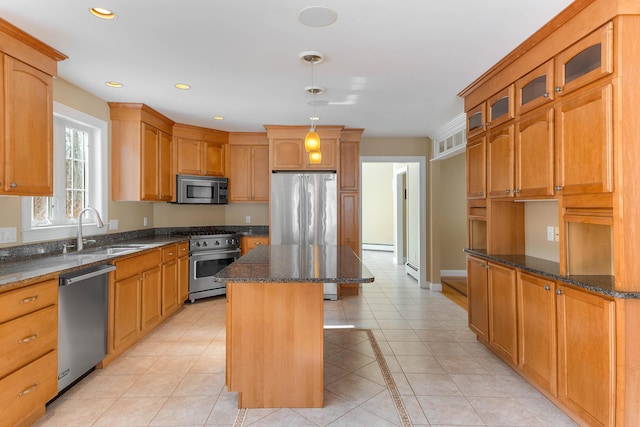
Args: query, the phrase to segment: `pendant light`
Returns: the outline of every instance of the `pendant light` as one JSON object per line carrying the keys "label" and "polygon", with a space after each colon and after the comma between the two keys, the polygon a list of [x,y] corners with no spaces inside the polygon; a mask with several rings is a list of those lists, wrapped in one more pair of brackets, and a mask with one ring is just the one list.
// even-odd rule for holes
{"label": "pendant light", "polygon": [[[305,137],[305,150],[310,153],[309,158],[310,163],[320,163],[321,159],[320,148],[320,139],[319,135],[316,131],[316,127],[314,121],[318,120],[316,113],[316,95],[324,90],[314,86],[314,64],[323,60],[321,52],[304,52],[300,55],[302,59],[311,64],[311,86],[305,89],[307,92],[313,95],[312,108],[313,106],[313,113],[311,118],[312,122],[311,126]],[[312,157],[312,153],[316,153]]]}

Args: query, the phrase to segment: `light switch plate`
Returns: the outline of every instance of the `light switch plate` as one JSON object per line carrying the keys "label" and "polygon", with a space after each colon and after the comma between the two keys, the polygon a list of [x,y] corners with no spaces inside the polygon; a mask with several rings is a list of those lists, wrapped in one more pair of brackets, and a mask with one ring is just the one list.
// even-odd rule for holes
{"label": "light switch plate", "polygon": [[109,230],[118,230],[118,220],[116,219],[111,219],[109,222]]}
{"label": "light switch plate", "polygon": [[245,220],[246,224],[250,224],[251,222],[251,216],[247,215],[245,218]]}
{"label": "light switch plate", "polygon": [[552,243],[555,239],[554,232],[554,227],[552,226],[547,226],[547,241],[551,241]]}

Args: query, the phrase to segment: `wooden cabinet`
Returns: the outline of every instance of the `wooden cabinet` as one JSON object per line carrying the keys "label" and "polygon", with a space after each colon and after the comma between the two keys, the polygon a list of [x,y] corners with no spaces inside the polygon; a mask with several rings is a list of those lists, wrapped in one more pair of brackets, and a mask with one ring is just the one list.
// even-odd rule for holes
{"label": "wooden cabinet", "polygon": [[488,270],[489,322],[489,345],[497,355],[515,365],[517,362],[517,317],[516,312],[517,308],[516,293],[516,275],[514,269],[493,263],[488,263]]}
{"label": "wooden cabinet", "polygon": [[591,425],[611,426],[615,425],[616,345],[615,303],[613,301],[562,285],[557,290],[558,348],[558,394],[560,401]]}
{"label": "wooden cabinet", "polygon": [[12,408],[3,414],[2,425],[12,426],[19,425],[29,425],[45,413],[45,404],[57,394],[57,383],[58,307],[57,303],[58,279],[54,278],[0,294],[0,408]]}
{"label": "wooden cabinet", "polygon": [[554,117],[552,107],[535,111],[521,117],[515,127],[515,183],[514,194],[516,198],[548,198],[554,196]]}
{"label": "wooden cabinet", "polygon": [[173,121],[143,104],[121,103],[109,103],[112,123],[112,196],[114,200],[139,201],[169,201],[173,199],[173,174],[171,161],[172,129]]}
{"label": "wooden cabinet", "polygon": [[614,51],[614,41],[613,22],[608,22],[597,30],[591,33],[557,55],[555,59],[555,67],[556,85],[555,90],[559,95],[563,95],[613,73],[614,69],[613,55]]}
{"label": "wooden cabinet", "polygon": [[487,191],[489,197],[513,197],[514,179],[514,151],[513,124],[488,132],[487,141]]}
{"label": "wooden cabinet", "polygon": [[256,247],[262,245],[269,245],[269,236],[247,235],[243,235],[241,238],[241,255],[244,255]]}
{"label": "wooden cabinet", "polygon": [[340,164],[339,187],[339,191],[358,191],[359,187],[360,177],[359,172],[360,168],[359,161],[359,141],[350,141],[346,140],[341,142],[340,147]]}
{"label": "wooden cabinet", "polygon": [[466,166],[467,198],[472,199],[481,199],[486,198],[486,137],[482,136],[468,141],[466,149]]}
{"label": "wooden cabinet", "polygon": [[518,327],[519,344],[518,349],[518,367],[523,375],[553,395],[557,396],[557,356],[556,333],[556,285],[553,281],[537,276],[517,271]]}
{"label": "wooden cabinet", "polygon": [[159,323],[162,311],[161,262],[161,251],[158,249],[138,255],[134,255],[114,262],[116,269],[112,274],[109,293],[109,354],[108,358],[111,359],[135,343],[145,333]]}
{"label": "wooden cabinet", "polygon": [[167,247],[162,248],[162,311],[161,313],[164,318],[178,309],[178,245],[174,244]]}
{"label": "wooden cabinet", "polygon": [[489,341],[488,305],[489,305],[487,274],[487,261],[472,257],[467,257],[467,271],[468,313],[468,321],[469,327],[477,336],[478,340],[488,343]]}
{"label": "wooden cabinet", "polygon": [[515,84],[516,108],[516,114],[522,114],[553,100],[555,92],[554,87],[553,60],[551,59],[544,64],[536,68],[528,73],[523,77],[517,80]]}
{"label": "wooden cabinet", "polygon": [[487,100],[487,124],[486,122],[487,129],[491,129],[514,118],[514,85],[509,85],[508,87],[495,94]]}
{"label": "wooden cabinet", "polygon": [[485,125],[485,117],[486,103],[484,102],[479,105],[474,107],[467,111],[466,115],[467,117],[467,138],[470,138],[479,134],[486,130]]}
{"label": "wooden cabinet", "polygon": [[269,201],[269,149],[268,145],[230,145],[229,197],[230,202],[250,201],[259,202],[264,202]]}
{"label": "wooden cabinet", "polygon": [[227,145],[229,137],[227,132],[182,124],[175,124],[172,131],[175,141],[175,152],[174,167],[177,174],[181,174],[205,176],[225,176],[226,170]]}
{"label": "wooden cabinet", "polygon": [[287,138],[274,140],[271,147],[272,164],[271,169],[276,170],[307,170],[311,169],[330,170],[336,170],[338,166],[338,140],[330,138],[321,138],[321,147],[322,159],[320,164],[310,164],[308,154],[304,148],[304,137],[301,138]]}
{"label": "wooden cabinet", "polygon": [[609,82],[594,88],[588,88],[583,91],[577,91],[564,97],[561,102],[556,108],[556,136],[555,140],[556,152],[556,191],[561,191],[561,195],[613,192],[613,129],[614,123],[612,119],[613,99],[613,84]]}
{"label": "wooden cabinet", "polygon": [[10,56],[0,53],[1,66],[0,77],[5,76],[0,84],[0,93],[4,92],[0,112],[4,118],[4,131],[0,138],[0,172],[0,194],[11,195],[51,196],[53,191],[53,101],[52,76]]}
{"label": "wooden cabinet", "polygon": [[183,242],[178,244],[178,258],[177,262],[178,274],[178,304],[181,305],[188,299],[189,289],[189,242]]}

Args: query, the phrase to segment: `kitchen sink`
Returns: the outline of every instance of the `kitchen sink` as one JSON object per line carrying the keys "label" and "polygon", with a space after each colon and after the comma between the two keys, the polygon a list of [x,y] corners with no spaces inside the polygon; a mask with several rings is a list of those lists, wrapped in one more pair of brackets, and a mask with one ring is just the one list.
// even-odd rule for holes
{"label": "kitchen sink", "polygon": [[137,248],[125,247],[108,247],[89,251],[85,251],[87,255],[114,255],[121,254],[134,251]]}

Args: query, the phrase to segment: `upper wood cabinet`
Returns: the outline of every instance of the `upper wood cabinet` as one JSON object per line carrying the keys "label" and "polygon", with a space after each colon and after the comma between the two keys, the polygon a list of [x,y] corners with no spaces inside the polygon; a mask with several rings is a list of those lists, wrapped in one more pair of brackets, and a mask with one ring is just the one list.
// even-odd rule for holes
{"label": "upper wood cabinet", "polygon": [[320,151],[322,155],[321,163],[312,165],[309,161],[309,155],[304,148],[304,138],[309,129],[305,126],[286,126],[266,125],[270,148],[270,171],[277,170],[338,170],[340,163],[340,142],[342,127],[319,126],[316,130],[320,136]]}
{"label": "upper wood cabinet", "polygon": [[173,128],[173,134],[176,141],[177,162],[176,169],[176,173],[180,174],[214,176],[225,176],[225,152],[228,141],[228,133],[216,130],[197,127],[181,124],[176,124]]}
{"label": "upper wood cabinet", "polygon": [[488,130],[514,118],[514,85],[510,85],[488,99],[486,107],[487,107],[487,120],[486,125]]}
{"label": "upper wood cabinet", "polygon": [[487,137],[487,191],[489,197],[514,197],[514,140],[513,136],[514,128],[513,124],[488,132]]}
{"label": "upper wood cabinet", "polygon": [[516,111],[517,114],[522,114],[548,102],[554,99],[553,59],[543,64],[516,81],[515,85]]}
{"label": "upper wood cabinet", "polygon": [[469,138],[479,134],[486,130],[485,126],[486,106],[484,102],[466,112],[467,120],[467,138]]}
{"label": "upper wood cabinet", "polygon": [[598,87],[577,92],[563,98],[561,103],[556,107],[556,135],[555,139],[556,157],[556,191],[560,191],[562,195],[592,193],[601,193],[613,191],[613,93],[614,89],[612,83],[607,83]]}
{"label": "upper wood cabinet", "polygon": [[514,192],[516,198],[548,198],[554,196],[554,112],[553,107],[536,111],[523,116],[516,122],[515,129],[515,187]]}
{"label": "upper wood cabinet", "polygon": [[264,202],[269,201],[269,148],[265,134],[239,133],[231,133],[229,137],[229,202],[243,202],[247,201],[258,202]]}
{"label": "upper wood cabinet", "polygon": [[467,141],[466,151],[466,170],[467,192],[467,198],[474,199],[479,199],[486,198],[486,136]]}
{"label": "upper wood cabinet", "polygon": [[114,200],[141,201],[170,201],[173,197],[173,175],[171,161],[172,130],[173,122],[156,111],[143,104],[123,103],[109,103],[112,123],[112,196]]}
{"label": "upper wood cabinet", "polygon": [[359,187],[359,167],[359,141],[343,141],[340,145],[340,166],[339,189],[341,191],[358,191]]}
{"label": "upper wood cabinet", "polygon": [[613,53],[614,45],[613,23],[609,22],[560,53],[555,59],[556,69],[556,85],[555,90],[558,94],[563,95],[612,73],[614,69]]}
{"label": "upper wood cabinet", "polygon": [[64,60],[66,56],[27,34],[0,18],[0,195],[35,196],[50,196],[53,192],[53,95],[52,80],[57,72],[57,61]]}

